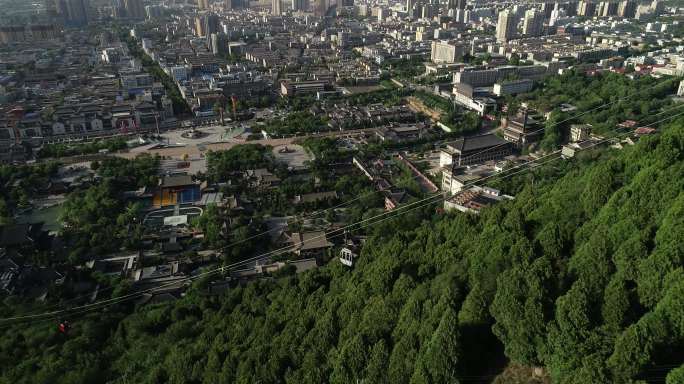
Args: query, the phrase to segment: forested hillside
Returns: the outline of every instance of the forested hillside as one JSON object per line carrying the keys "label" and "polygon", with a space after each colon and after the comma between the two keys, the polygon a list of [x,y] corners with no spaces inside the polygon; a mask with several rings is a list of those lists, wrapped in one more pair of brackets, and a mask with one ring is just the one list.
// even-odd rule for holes
{"label": "forested hillside", "polygon": [[684,119],[657,136],[643,138],[637,145],[621,151],[606,149],[567,162],[559,161],[509,183],[507,192],[516,193],[516,200],[485,210],[479,217],[460,214],[438,215],[433,207],[376,225],[353,271],[333,261],[328,266],[299,275],[252,283],[221,296],[202,296],[204,280],[179,302],[146,307],[127,315],[128,307],[111,307],[108,311],[76,318],[69,335],[58,334],[52,322],[21,324],[3,328],[0,350],[1,383],[82,383],[95,382],[146,383],[450,383],[489,382],[508,363],[542,367],[554,383],[684,383]]}

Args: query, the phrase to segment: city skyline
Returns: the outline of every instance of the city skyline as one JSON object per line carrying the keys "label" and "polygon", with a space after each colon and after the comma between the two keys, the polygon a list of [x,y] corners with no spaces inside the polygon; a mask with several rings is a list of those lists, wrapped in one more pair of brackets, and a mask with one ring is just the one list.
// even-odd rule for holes
{"label": "city skyline", "polygon": [[0,383],[261,383],[488,384],[683,383],[684,249],[684,5],[672,0],[526,1],[496,0],[38,0],[0,0],[0,333]]}

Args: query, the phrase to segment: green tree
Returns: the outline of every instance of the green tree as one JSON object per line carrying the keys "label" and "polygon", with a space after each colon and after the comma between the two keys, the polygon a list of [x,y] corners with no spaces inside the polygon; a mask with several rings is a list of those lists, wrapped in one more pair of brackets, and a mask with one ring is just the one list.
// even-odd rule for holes
{"label": "green tree", "polygon": [[674,369],[668,373],[667,377],[666,378],[666,384],[675,384],[684,382],[684,365]]}
{"label": "green tree", "polygon": [[566,136],[566,122],[567,118],[565,114],[557,111],[553,111],[545,123],[544,130],[544,135],[540,145],[543,150],[548,151],[552,151],[558,149],[558,147],[564,140]]}
{"label": "green tree", "polygon": [[553,281],[554,273],[551,261],[546,255],[535,260],[529,266],[524,263],[505,272],[500,275],[497,282],[497,292],[491,307],[492,314],[496,322],[493,327],[493,331],[503,343],[506,349],[506,354],[511,360],[527,365],[540,365],[544,358],[544,353],[546,349],[546,325],[551,317],[550,311],[553,300]]}
{"label": "green tree", "polygon": [[226,225],[226,218],[219,208],[216,205],[212,204],[206,207],[202,215],[196,218],[192,226],[194,226],[202,231],[204,235],[204,242],[209,246],[213,248],[223,247],[226,243],[226,238],[222,229],[223,226]]}
{"label": "green tree", "polygon": [[369,356],[367,365],[365,369],[365,381],[380,384],[388,383],[387,376],[389,353],[387,349],[386,343],[384,340],[380,340],[372,346]]}
{"label": "green tree", "polygon": [[413,383],[458,383],[458,366],[461,350],[459,343],[460,334],[457,314],[450,304],[444,312],[438,326],[426,347],[426,350],[417,363],[411,381]]}

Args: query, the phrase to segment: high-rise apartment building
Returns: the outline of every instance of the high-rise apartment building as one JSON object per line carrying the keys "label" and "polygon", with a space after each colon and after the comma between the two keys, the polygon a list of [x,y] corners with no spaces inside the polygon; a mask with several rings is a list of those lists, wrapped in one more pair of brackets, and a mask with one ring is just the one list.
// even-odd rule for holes
{"label": "high-rise apartment building", "polygon": [[313,7],[313,11],[315,16],[322,17],[326,15],[328,11],[329,7],[329,3],[328,0],[315,0]]}
{"label": "high-rise apartment building", "polygon": [[45,0],[44,4],[47,15],[51,18],[55,18],[57,15],[57,4],[55,0]]}
{"label": "high-rise apartment building", "polygon": [[560,7],[557,7],[552,11],[551,16],[549,19],[549,26],[556,26],[558,23],[558,21],[566,17],[566,14],[564,9]]}
{"label": "high-rise apartment building", "polygon": [[387,16],[387,11],[383,8],[381,7],[377,9],[377,19],[378,23],[382,23],[385,19]]}
{"label": "high-rise apartment building", "polygon": [[206,35],[209,35],[214,34],[219,32],[219,24],[220,20],[217,14],[208,14],[204,16],[204,20]]}
{"label": "high-rise apartment building", "polygon": [[207,37],[214,33],[219,33],[219,16],[212,14],[204,14],[195,18],[195,32],[198,37]]}
{"label": "high-rise apartment building", "polygon": [[448,0],[447,3],[447,9],[465,9],[467,4],[467,0]]}
{"label": "high-rise apartment building", "polygon": [[578,15],[584,17],[592,17],[595,15],[596,11],[596,3],[594,3],[588,0],[581,0],[578,6]]}
{"label": "high-rise apartment building", "polygon": [[65,0],[64,5],[65,3],[66,8],[65,23],[70,26],[80,26],[87,25],[88,21],[88,12],[89,4],[87,0]]}
{"label": "high-rise apartment building", "polygon": [[606,17],[613,16],[617,15],[618,6],[617,2],[606,1],[602,1],[598,6],[598,16],[602,17]]}
{"label": "high-rise apartment building", "polygon": [[55,11],[57,15],[64,19],[67,17],[68,13],[67,4],[66,5],[66,0],[54,0],[55,7]]}
{"label": "high-rise apartment building", "polygon": [[309,7],[309,1],[307,0],[292,0],[292,9],[295,11],[308,11]]}
{"label": "high-rise apartment building", "polygon": [[199,37],[206,36],[205,26],[203,20],[202,16],[197,16],[195,19],[195,34]]}
{"label": "high-rise apartment building", "polygon": [[523,23],[523,28],[522,32],[525,37],[532,37],[541,36],[543,31],[544,14],[542,14],[539,10],[535,9],[531,9],[526,11]]}
{"label": "high-rise apartment building", "polygon": [[209,35],[210,45],[211,50],[214,55],[224,55],[228,53],[228,40],[226,35],[221,33],[213,33]]}
{"label": "high-rise apartment building", "polygon": [[578,8],[578,2],[576,1],[570,1],[564,4],[563,3],[563,8],[565,11],[567,16],[571,17],[576,16],[577,16]]}
{"label": "high-rise apartment building", "polygon": [[282,6],[281,0],[272,0],[272,8],[271,13],[274,15],[281,15],[282,13],[281,5]]}
{"label": "high-rise apartment building", "polygon": [[20,42],[45,41],[55,39],[60,36],[60,28],[53,24],[39,25],[36,24],[32,25],[24,25],[0,26],[0,42],[6,44]]}
{"label": "high-rise apartment building", "polygon": [[461,59],[465,52],[465,48],[463,45],[455,43],[451,43],[447,41],[433,41],[431,47],[431,61],[435,63],[454,63]]}
{"label": "high-rise apartment building", "polygon": [[653,0],[651,3],[651,8],[655,16],[657,16],[661,15],[664,11],[665,6],[663,1],[659,0]]}
{"label": "high-rise apartment building", "polygon": [[155,5],[146,5],[145,8],[146,17],[151,20],[153,20],[159,18],[163,15],[163,9],[161,6]]}
{"label": "high-rise apartment building", "polygon": [[514,38],[516,34],[517,27],[516,22],[516,18],[514,14],[508,10],[504,10],[499,12],[497,25],[496,34],[497,41],[501,42],[505,42],[510,40]]}
{"label": "high-rise apartment building", "polygon": [[430,19],[434,17],[437,13],[437,9],[436,8],[433,4],[424,4],[421,9],[421,17],[426,19]]}
{"label": "high-rise apartment building", "polygon": [[126,12],[126,16],[133,19],[145,19],[145,9],[142,0],[124,0],[124,7]]}
{"label": "high-rise apartment building", "polygon": [[625,0],[620,2],[618,8],[618,16],[625,18],[634,18],[636,14],[637,6],[637,2],[633,0]]}

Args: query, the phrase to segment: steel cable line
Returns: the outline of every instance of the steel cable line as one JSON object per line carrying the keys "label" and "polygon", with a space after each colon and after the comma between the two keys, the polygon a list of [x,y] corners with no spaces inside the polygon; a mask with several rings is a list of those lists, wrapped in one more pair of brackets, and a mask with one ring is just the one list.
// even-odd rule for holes
{"label": "steel cable line", "polygon": [[[370,196],[381,191],[373,191],[369,193],[360,195],[357,197],[332,207],[306,214],[296,219],[295,222],[299,222],[308,219],[313,218],[319,214],[330,210],[340,208],[364,197]],[[232,247],[277,230],[279,228],[274,228],[254,235],[248,238],[240,240],[224,246],[215,250],[216,252],[220,252],[228,248]],[[93,294],[90,293],[88,294],[78,295],[78,296],[64,300],[49,308],[57,308],[67,303],[76,302],[87,298]],[[98,291],[100,293],[108,292],[116,288],[111,286]]]}
{"label": "steel cable line", "polygon": [[[276,250],[245,260],[226,266],[219,267],[206,271],[194,276],[189,276],[185,278],[141,291],[131,293],[126,295],[76,307],[31,315],[19,316],[0,319],[5,322],[19,320],[23,320],[47,317],[51,320],[54,316],[62,314],[68,314],[73,311],[77,312],[98,309],[130,300],[151,292],[157,291],[170,286],[194,280],[219,272],[223,272],[227,269],[242,265],[260,258],[264,258],[269,254],[273,254],[277,252],[285,253],[293,246],[287,246]],[[387,220],[394,218],[402,214],[422,207],[431,204],[430,203],[418,206],[411,209],[400,212],[389,211],[389,213],[395,213],[397,214],[382,219],[358,228],[363,228]],[[344,235],[344,232],[329,237],[334,238]]]}
{"label": "steel cable line", "polygon": [[[30,315],[18,316],[0,319],[0,322],[8,322],[48,317],[50,318],[41,320],[51,320],[55,316],[63,314],[67,315],[73,312],[78,313],[99,309],[130,300],[151,292],[157,291],[167,287],[194,280],[241,265],[266,257],[270,254],[278,254],[287,252],[291,250],[292,246],[286,246],[267,253],[226,266],[218,267],[214,269],[203,272],[198,275],[192,276],[141,291],[134,292],[120,297],[103,300],[98,302],[70,308]],[[442,195],[438,194],[410,203],[413,205],[427,201],[427,203],[416,206],[410,209],[406,209],[409,205],[401,206],[402,210],[400,212],[394,211],[389,211],[358,222],[350,224],[349,227],[355,226],[382,216],[388,216],[378,220],[353,229],[356,230],[380,223],[387,220],[392,219],[414,210],[442,201]],[[344,232],[329,236],[330,239],[343,236]],[[521,170],[508,176],[512,176],[525,170]],[[435,199],[435,197],[440,197],[440,199]],[[8,325],[17,323],[8,323]]]}
{"label": "steel cable line", "polygon": [[[238,262],[231,264],[227,266],[223,266],[192,276],[145,290],[132,293],[116,298],[107,299],[99,302],[66,309],[30,315],[19,316],[4,318],[0,319],[0,322],[33,319],[48,316],[54,316],[63,313],[67,313],[71,311],[90,308],[98,308],[101,306],[107,306],[128,300],[143,295],[147,293],[156,291],[168,286],[178,284],[182,282],[189,281],[218,272],[224,272],[228,269],[255,261],[274,254],[287,252],[294,246],[287,246]],[[370,224],[355,229],[364,228],[368,226],[376,224],[385,220],[399,216],[404,213],[429,205],[444,199],[441,193],[438,193],[402,206],[393,211],[389,211],[348,225],[330,232],[343,231],[343,232],[332,237],[344,235],[344,231],[344,230],[389,214],[395,213],[388,217]],[[540,160],[560,153],[560,149],[549,154],[544,156],[524,163],[497,174],[491,175],[484,178],[465,185],[463,187],[468,187],[494,177],[507,178],[526,170],[526,169],[510,174],[503,174],[520,167],[534,163]],[[613,139],[612,137],[603,139],[588,147],[583,148],[577,151],[587,150],[594,147],[602,143]],[[683,114],[683,112],[649,124],[654,125],[674,118]],[[405,208],[426,201],[430,202],[408,210]],[[558,158],[554,158],[539,164],[542,165]],[[320,235],[309,240],[312,240],[323,237],[327,235]],[[658,115],[668,112],[669,111],[661,111]],[[683,104],[672,109],[684,107]],[[439,196],[442,199],[434,199]]]}

